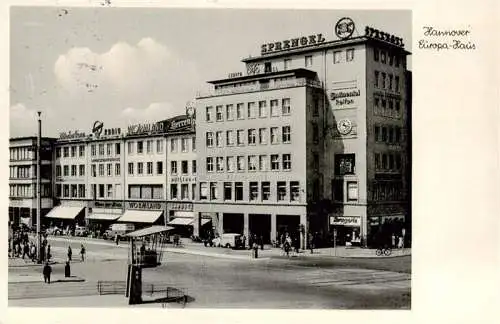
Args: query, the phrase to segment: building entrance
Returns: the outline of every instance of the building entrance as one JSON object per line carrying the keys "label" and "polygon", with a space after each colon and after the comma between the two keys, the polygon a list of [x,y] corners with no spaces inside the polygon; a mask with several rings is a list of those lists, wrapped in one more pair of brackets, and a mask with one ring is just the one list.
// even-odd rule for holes
{"label": "building entrance", "polygon": [[269,244],[271,241],[271,215],[265,214],[249,214],[249,234],[251,235],[255,234],[258,237],[262,237],[264,244]]}
{"label": "building entrance", "polygon": [[223,233],[238,233],[242,234],[244,229],[244,215],[242,214],[229,214],[225,213],[223,216]]}
{"label": "building entrance", "polygon": [[277,224],[276,228],[278,233],[277,234],[277,240],[281,241],[285,237],[287,232],[292,238],[299,237],[299,233],[300,215],[277,215],[276,220]]}

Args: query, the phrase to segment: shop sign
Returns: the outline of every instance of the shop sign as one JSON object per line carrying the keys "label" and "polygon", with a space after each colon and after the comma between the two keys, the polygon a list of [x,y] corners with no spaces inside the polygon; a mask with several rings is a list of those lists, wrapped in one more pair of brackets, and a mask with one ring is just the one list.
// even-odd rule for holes
{"label": "shop sign", "polygon": [[183,117],[178,117],[166,121],[166,131],[169,132],[177,132],[185,130],[190,130],[193,128],[194,124],[194,119],[187,116],[181,116]]}
{"label": "shop sign", "polygon": [[361,218],[358,216],[330,216],[330,225],[334,225],[353,226],[360,226],[361,224]]}
{"label": "shop sign", "polygon": [[241,72],[232,72],[234,73],[229,73],[228,76],[229,79],[233,78],[242,77],[243,75],[243,73]]}
{"label": "shop sign", "polygon": [[75,130],[76,131],[62,132],[59,135],[59,139],[62,140],[81,139],[86,137],[86,134],[82,132]]}
{"label": "shop sign", "polygon": [[354,104],[354,97],[359,97],[361,94],[359,89],[355,90],[349,91],[333,91],[330,95],[330,100],[335,101],[335,105],[339,106],[350,105]]}
{"label": "shop sign", "polygon": [[392,222],[397,221],[404,221],[404,216],[402,215],[392,215],[390,216],[384,216],[382,217],[383,221],[383,223],[390,221]]}
{"label": "shop sign", "polygon": [[180,183],[192,182],[196,182],[196,177],[192,176],[176,176],[174,177],[170,177],[170,182],[173,183],[177,183],[182,182]]}
{"label": "shop sign", "polygon": [[133,135],[152,134],[157,134],[164,133],[165,130],[164,125],[162,122],[158,122],[154,123],[142,124],[137,124],[128,126],[128,131],[127,135],[129,136]]}
{"label": "shop sign", "polygon": [[93,125],[92,132],[96,138],[100,138],[101,132],[102,134],[103,126],[103,122],[99,121],[95,121]]}
{"label": "shop sign", "polygon": [[191,203],[169,203],[169,210],[182,211],[193,211],[193,204]]}
{"label": "shop sign", "polygon": [[115,209],[119,209],[123,207],[123,206],[122,202],[118,201],[110,201],[112,202],[106,201],[95,201],[94,206],[96,208],[104,208]]}
{"label": "shop sign", "polygon": [[161,210],[164,208],[163,207],[162,203],[158,202],[128,202],[128,209],[132,209],[149,210]]}
{"label": "shop sign", "polygon": [[315,34],[317,35],[312,35],[305,37],[299,37],[288,40],[280,41],[261,45],[261,54],[265,54],[282,51],[284,50],[320,44],[325,42],[325,39],[322,34]]}
{"label": "shop sign", "polygon": [[92,161],[90,162],[119,162],[120,160],[120,158],[95,158],[90,160]]}
{"label": "shop sign", "polygon": [[370,217],[369,220],[369,225],[372,226],[378,226],[380,224],[379,217]]}
{"label": "shop sign", "polygon": [[375,29],[368,26],[365,29],[365,36],[366,36],[388,42],[400,47],[404,47],[403,39],[376,29]]}

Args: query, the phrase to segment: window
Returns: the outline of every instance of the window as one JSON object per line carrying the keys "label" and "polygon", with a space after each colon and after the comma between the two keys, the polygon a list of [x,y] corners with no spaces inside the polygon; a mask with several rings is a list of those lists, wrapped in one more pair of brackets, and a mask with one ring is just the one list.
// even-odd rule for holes
{"label": "window", "polygon": [[181,162],[181,168],[182,174],[188,174],[188,162],[189,161],[185,160]]}
{"label": "window", "polygon": [[267,144],[267,128],[260,128],[259,131],[259,143],[264,145]]}
{"label": "window", "polygon": [[286,98],[282,99],[282,114],[285,115],[289,115],[291,111],[290,104],[290,98]]}
{"label": "window", "polygon": [[386,73],[382,72],[381,75],[381,85],[384,90],[386,87]]}
{"label": "window", "polygon": [[244,145],[244,130],[237,130],[237,144],[240,145]]}
{"label": "window", "polygon": [[262,118],[267,116],[267,105],[266,101],[259,101],[259,117],[261,117]]}
{"label": "window", "polygon": [[283,170],[291,170],[291,154],[283,154]]}
{"label": "window", "polygon": [[230,182],[224,182],[224,200],[232,200],[232,183]]}
{"label": "window", "polygon": [[300,199],[300,189],[299,182],[297,181],[291,181],[290,184],[290,201],[299,201]]}
{"label": "window", "polygon": [[71,196],[72,198],[76,198],[78,197],[77,186],[76,184],[72,184],[70,185],[71,187]]}
{"label": "window", "polygon": [[343,202],[343,194],[344,190],[343,189],[343,185],[344,183],[342,179],[336,179],[332,180],[332,196],[333,194],[332,200],[335,201],[339,202]]}
{"label": "window", "polygon": [[254,201],[258,200],[258,190],[259,192],[258,182],[250,182],[249,185],[249,199],[250,201]]}
{"label": "window", "polygon": [[335,154],[334,159],[335,157],[335,169],[334,171],[336,175],[340,175],[353,174],[355,173],[355,154]]}
{"label": "window", "polygon": [[347,200],[350,201],[357,201],[358,199],[358,186],[357,182],[347,182]]}
{"label": "window", "polygon": [[151,199],[152,197],[152,187],[150,186],[141,186],[141,198],[147,199]]}
{"label": "window", "polygon": [[192,160],[192,174],[196,174],[197,170],[197,167],[196,160]]}
{"label": "window", "polygon": [[382,154],[382,169],[385,170],[387,169],[388,165],[387,156],[386,154]]}
{"label": "window", "polygon": [[128,173],[129,175],[133,175],[134,173],[134,164],[132,163],[128,163]]}
{"label": "window", "polygon": [[156,143],[157,144],[156,147],[156,152],[159,154],[163,153],[163,141],[161,140],[157,140]]}
{"label": "window", "polygon": [[65,184],[63,186],[63,197],[69,197],[69,185]]}
{"label": "window", "polygon": [[107,164],[107,176],[112,176],[112,164]]}
{"label": "window", "polygon": [[251,145],[255,145],[256,143],[256,129],[249,129],[248,132],[248,144]]}
{"label": "window", "polygon": [[152,175],[153,173],[153,162],[147,162],[147,170],[146,170],[148,175]]}
{"label": "window", "polygon": [[389,83],[389,87],[388,85],[389,90],[392,90],[393,84],[393,75],[391,74],[388,75]]}
{"label": "window", "polygon": [[188,138],[182,138],[181,141],[181,148],[182,152],[188,152]]}
{"label": "window", "polygon": [[103,156],[105,154],[104,145],[105,144],[100,144],[98,145],[99,151],[99,156]]}
{"label": "window", "polygon": [[312,56],[305,56],[305,67],[311,67],[312,65]]}
{"label": "window", "polygon": [[379,126],[375,126],[375,141],[378,142],[379,140],[380,132],[380,128]]}
{"label": "window", "polygon": [[173,175],[177,174],[177,161],[171,161],[171,174],[175,174]]}
{"label": "window", "polygon": [[388,141],[389,143],[393,143],[394,137],[394,129],[391,127],[389,127],[388,132]]}
{"label": "window", "polygon": [[395,141],[396,143],[400,143],[401,141],[401,129],[400,127],[396,127],[395,130]]}
{"label": "window", "polygon": [[206,168],[207,172],[213,172],[214,170],[214,164],[213,157],[207,157],[206,160]]}
{"label": "window", "polygon": [[195,200],[196,196],[195,198],[196,190],[196,184],[192,184],[191,187],[192,187],[191,190],[191,199],[194,200]]}
{"label": "window", "polygon": [[399,78],[399,76],[395,76],[395,91],[398,92],[400,91]]}
{"label": "window", "polygon": [[218,105],[217,107],[216,105],[216,121],[223,121],[223,107],[222,105]]}
{"label": "window", "polygon": [[77,175],[77,166],[75,165],[71,165],[71,175],[72,177],[76,177]]}
{"label": "window", "polygon": [[389,159],[389,170],[393,170],[394,168],[394,157],[391,153],[388,157]]}
{"label": "window", "polygon": [[173,138],[170,141],[170,151],[172,152],[176,152],[177,148],[177,139]]}
{"label": "window", "polygon": [[121,147],[120,143],[115,143],[115,155],[118,156],[121,154]]}
{"label": "window", "polygon": [[282,142],[285,143],[290,143],[291,141],[291,127],[289,126],[283,126],[282,129]]}
{"label": "window", "polygon": [[222,147],[223,145],[223,132],[221,131],[217,131],[216,134],[216,146],[218,147]]}
{"label": "window", "polygon": [[291,59],[284,59],[284,70],[287,70],[291,68]]}
{"label": "window", "polygon": [[142,175],[144,170],[143,169],[143,162],[138,162],[137,165],[137,173],[138,175]]}
{"label": "window", "polygon": [[244,117],[243,113],[244,105],[243,103],[238,103],[237,106],[237,119],[243,119]]}
{"label": "window", "polygon": [[79,176],[84,176],[85,174],[85,165],[81,164],[83,165],[79,165]]}
{"label": "window", "polygon": [[153,188],[152,189],[153,199],[163,199],[163,186],[161,185],[155,185],[151,187]]}
{"label": "window", "polygon": [[189,185],[187,184],[181,184],[181,199],[185,200],[189,199]]}
{"label": "window", "polygon": [[104,198],[105,196],[105,185],[103,184],[99,184],[99,196],[100,198]]}
{"label": "window", "polygon": [[386,63],[386,53],[385,51],[381,51],[381,63]]}
{"label": "window", "polygon": [[104,176],[104,164],[99,164],[99,175],[100,177]]}
{"label": "window", "polygon": [[271,111],[271,116],[274,117],[279,116],[278,105],[278,100],[272,100],[270,101]]}
{"label": "window", "polygon": [[214,143],[214,133],[212,132],[206,132],[206,143],[207,147],[213,147]]}
{"label": "window", "polygon": [[279,159],[279,155],[277,154],[273,154],[270,156],[271,160],[271,170],[279,170],[279,166],[280,162]]}
{"label": "window", "polygon": [[397,170],[401,170],[402,166],[402,158],[400,153],[396,153],[395,158],[395,169]]}
{"label": "window", "polygon": [[192,151],[195,152],[196,150],[196,137],[192,137]]}
{"label": "window", "polygon": [[84,145],[80,145],[79,148],[79,157],[84,157],[85,153],[85,147]]}
{"label": "window", "polygon": [[[59,147],[57,148],[56,149],[56,158],[60,158],[61,156],[61,148]],[[10,160],[13,160],[13,156],[12,155],[13,151],[11,148],[10,152],[11,156],[10,154]]]}
{"label": "window", "polygon": [[234,140],[233,135],[234,131],[233,130],[230,130],[226,131],[226,145],[229,146],[235,145],[234,144]]}
{"label": "window", "polygon": [[346,61],[348,62],[353,61],[354,57],[354,49],[347,49],[346,52]]}
{"label": "window", "polygon": [[118,163],[116,163],[115,166],[115,174],[116,176],[120,176],[121,172],[121,165]]}
{"label": "window", "polygon": [[335,51],[334,54],[334,64],[342,63],[341,62],[341,56],[342,52],[340,51]]}
{"label": "window", "polygon": [[140,198],[140,186],[136,185],[129,185],[129,198]]}
{"label": "window", "polygon": [[207,108],[206,106],[206,121],[208,122],[212,122],[213,120],[213,108],[212,106],[208,106]]}
{"label": "window", "polygon": [[319,157],[318,153],[313,153],[313,169],[315,170],[319,170]]}
{"label": "window", "polygon": [[393,110],[394,106],[394,103],[392,99],[389,99],[388,103],[389,105],[389,109],[392,110]]}
{"label": "window", "polygon": [[210,200],[217,200],[218,198],[218,191],[217,182],[210,182]]}
{"label": "window", "polygon": [[374,84],[375,88],[378,88],[379,86],[379,71],[374,71]]}
{"label": "window", "polygon": [[270,182],[265,181],[267,182],[261,182],[261,192],[262,194],[261,199],[262,201],[266,201],[270,199],[270,193],[271,191],[270,186]]}
{"label": "window", "polygon": [[178,197],[178,184],[174,183],[176,184],[170,184],[170,199],[177,199]]}
{"label": "window", "polygon": [[78,197],[83,198],[85,198],[85,185],[83,184],[79,184],[78,187]]}
{"label": "window", "polygon": [[235,182],[235,200],[238,201],[242,201],[243,199],[243,183],[241,182]]}
{"label": "window", "polygon": [[[60,177],[61,175],[61,167],[60,165],[56,165],[56,177]],[[11,168],[10,178],[14,178],[16,177],[14,173],[12,172],[13,170],[13,168]]]}
{"label": "window", "polygon": [[396,100],[395,104],[395,108],[396,112],[398,115],[399,117],[400,107],[401,109],[400,105],[400,101],[398,100]]}
{"label": "window", "polygon": [[235,165],[234,164],[234,156],[230,156],[226,157],[226,170],[229,172],[234,172]]}
{"label": "window", "polygon": [[71,157],[76,157],[76,148],[77,148],[76,146],[72,146],[71,149]]}
{"label": "window", "polygon": [[247,107],[248,113],[248,118],[255,118],[256,116],[255,106],[255,102],[249,102]]}
{"label": "window", "polygon": [[153,150],[153,141],[151,140],[147,140],[146,143],[146,148],[147,154],[151,154]]}
{"label": "window", "polygon": [[217,172],[223,172],[224,170],[224,158],[222,157],[216,157],[216,168]]}
{"label": "window", "polygon": [[162,161],[158,161],[157,164],[156,168],[158,176],[159,175],[163,174],[163,163]]}
{"label": "window", "polygon": [[226,106],[226,120],[233,120],[234,118],[234,106],[233,104],[229,104],[227,105]]}
{"label": "window", "polygon": [[237,159],[237,165],[238,171],[244,171],[245,169],[245,157],[243,156],[238,156]]}
{"label": "window", "polygon": [[128,142],[128,154],[132,154],[134,153],[133,150],[133,142]]}
{"label": "window", "polygon": [[266,163],[267,157],[266,155],[260,155],[259,158],[259,170],[262,171],[266,171],[267,169]]}
{"label": "window", "polygon": [[112,144],[110,143],[108,143],[106,147],[106,152],[108,153],[105,153],[109,156],[113,155],[112,154]]}
{"label": "window", "polygon": [[381,165],[380,153],[375,153],[374,158],[375,156],[375,169],[378,170],[380,169]]}
{"label": "window", "polygon": [[91,173],[92,177],[96,177],[97,175],[97,170],[96,172],[97,168],[96,170],[96,164],[92,164],[91,167]]}
{"label": "window", "polygon": [[319,98],[314,98],[313,113],[311,114],[315,117],[319,116],[320,101]]}
{"label": "window", "polygon": [[394,55],[392,53],[388,53],[389,65],[391,65],[392,67],[393,63]]}
{"label": "window", "polygon": [[138,154],[142,154],[143,152],[143,142],[141,141],[137,141],[137,152]]}
{"label": "window", "polygon": [[286,199],[286,182],[280,182],[282,181],[278,182],[277,183],[277,199],[278,201],[282,201]]}
{"label": "window", "polygon": [[113,194],[113,189],[112,184],[108,184],[107,187],[107,196],[108,198],[112,198]]}
{"label": "window", "polygon": [[317,144],[319,141],[319,131],[318,124],[316,123],[312,123],[312,129],[313,143]]}
{"label": "window", "polygon": [[207,182],[200,182],[200,200],[206,200],[208,197],[208,189]]}
{"label": "window", "polygon": [[381,127],[382,132],[380,133],[382,134],[381,139],[382,142],[386,142],[387,140],[387,131],[386,127]]}
{"label": "window", "polygon": [[256,171],[257,169],[257,162],[258,164],[257,156],[255,155],[252,155],[248,156],[248,170],[251,171]]}
{"label": "window", "polygon": [[278,132],[278,127],[271,127],[270,131],[271,137],[271,144],[277,144],[279,143]]}

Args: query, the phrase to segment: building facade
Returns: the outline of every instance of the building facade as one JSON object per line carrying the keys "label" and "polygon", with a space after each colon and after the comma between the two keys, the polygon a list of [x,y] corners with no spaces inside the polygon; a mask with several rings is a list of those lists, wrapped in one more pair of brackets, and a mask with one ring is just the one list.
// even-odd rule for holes
{"label": "building facade", "polygon": [[[218,223],[215,227],[219,232],[257,233],[273,240],[283,231],[292,231],[297,224],[304,247],[307,233],[314,233],[324,242],[343,244],[373,244],[392,235],[404,235],[408,226],[410,190],[409,183],[409,150],[408,97],[412,90],[408,87],[407,54],[402,39],[367,26],[357,32],[362,36],[352,37],[357,26],[348,18],[342,18],[335,26],[333,39],[327,42],[328,34],[319,34],[263,44],[260,56],[244,59],[246,73],[231,73],[227,79],[214,81],[212,93],[199,95],[197,99],[197,135],[200,190],[195,206],[198,218],[209,212]],[[295,220],[290,222],[280,231],[281,222],[278,216],[296,215]],[[269,131],[269,142],[262,144],[259,136],[262,128],[263,134]],[[270,165],[269,172],[261,162],[261,156]],[[268,215],[260,220],[254,214]],[[235,167],[230,166],[234,159]]]}

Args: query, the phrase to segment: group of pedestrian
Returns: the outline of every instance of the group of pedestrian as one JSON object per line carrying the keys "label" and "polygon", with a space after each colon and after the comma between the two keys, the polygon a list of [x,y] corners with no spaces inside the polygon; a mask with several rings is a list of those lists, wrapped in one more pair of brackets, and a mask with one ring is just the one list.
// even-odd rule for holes
{"label": "group of pedestrian", "polygon": [[[35,242],[29,239],[28,233],[23,231],[14,231],[12,236],[9,240],[9,257],[26,259],[36,262],[38,261],[37,246]],[[48,243],[46,235],[44,235],[41,242],[40,249],[41,262],[50,261],[51,257],[51,247]]]}
{"label": "group of pedestrian", "polygon": [[391,240],[392,248],[398,248],[402,249],[404,246],[404,239],[402,235],[397,236],[393,233],[391,237]]}
{"label": "group of pedestrian", "polygon": [[[86,250],[83,244],[82,243],[80,249],[81,261],[84,262],[85,260]],[[68,246],[67,255],[68,259],[67,260],[68,262],[72,262],[72,258],[73,252],[71,246]]]}

